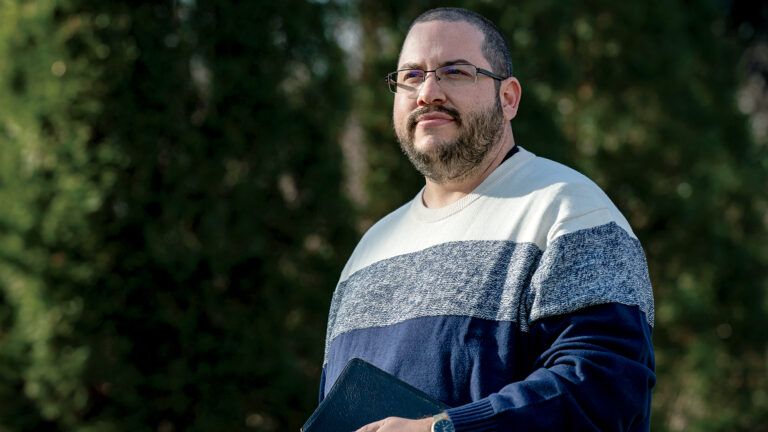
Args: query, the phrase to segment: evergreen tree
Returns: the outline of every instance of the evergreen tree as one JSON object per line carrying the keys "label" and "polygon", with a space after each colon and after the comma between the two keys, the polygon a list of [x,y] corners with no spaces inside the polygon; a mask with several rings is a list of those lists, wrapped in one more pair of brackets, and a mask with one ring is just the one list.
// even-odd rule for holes
{"label": "evergreen tree", "polygon": [[305,1],[237,4],[221,1],[177,2],[100,2],[84,0],[51,5],[10,2],[2,18],[1,53],[14,61],[0,69],[0,100],[5,108],[0,131],[2,214],[0,218],[1,396],[0,427],[10,430],[259,430],[296,429],[315,405],[328,304],[339,270],[351,247],[351,210],[341,195],[341,156],[337,142],[349,95],[341,54],[327,27],[336,10]]}
{"label": "evergreen tree", "polygon": [[[340,270],[355,238],[353,211],[343,197],[339,136],[350,109],[363,131],[368,177],[361,224],[363,228],[414,195],[423,182],[398,149],[391,128],[391,96],[381,78],[392,69],[409,22],[437,1],[276,2],[229,2],[221,0],[146,2],[71,0],[54,3],[18,1],[0,4],[0,386],[0,430],[81,431],[296,430],[315,406],[328,304]],[[517,142],[536,153],[572,165],[598,182],[627,216],[646,249],[656,295],[656,344],[658,381],[654,402],[654,430],[752,431],[768,423],[766,338],[768,248],[764,243],[768,210],[766,148],[753,143],[735,103],[739,46],[720,4],[712,1],[620,3],[603,1],[498,3],[470,0],[457,3],[491,17],[508,37],[523,92],[521,110],[513,125]],[[357,49],[344,58],[336,45],[346,37],[336,31],[345,25]],[[347,64],[353,64],[355,83],[348,85]]]}

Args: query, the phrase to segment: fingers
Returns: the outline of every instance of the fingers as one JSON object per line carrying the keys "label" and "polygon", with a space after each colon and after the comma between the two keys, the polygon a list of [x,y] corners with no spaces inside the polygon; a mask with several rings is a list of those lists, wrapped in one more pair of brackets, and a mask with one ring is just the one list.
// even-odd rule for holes
{"label": "fingers", "polygon": [[385,420],[386,419],[384,419],[369,424],[362,427],[356,431],[354,432],[375,432],[384,424]]}
{"label": "fingers", "polygon": [[395,417],[389,417],[384,419],[371,423],[360,428],[355,432],[428,432],[431,428],[432,421],[431,417],[419,420],[414,420]]}

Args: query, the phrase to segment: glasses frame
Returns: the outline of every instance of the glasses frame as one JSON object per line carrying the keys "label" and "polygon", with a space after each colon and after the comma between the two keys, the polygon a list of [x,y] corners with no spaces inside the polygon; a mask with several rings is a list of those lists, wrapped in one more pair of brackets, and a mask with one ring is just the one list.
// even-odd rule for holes
{"label": "glasses frame", "polygon": [[409,95],[417,95],[425,82],[429,73],[434,73],[438,84],[441,80],[441,78],[437,76],[436,71],[451,66],[471,66],[475,68],[474,80],[472,84],[477,82],[478,75],[484,75],[498,81],[502,81],[510,77],[503,77],[488,70],[476,66],[470,63],[457,63],[444,65],[432,70],[426,70],[415,68],[411,68],[399,69],[389,73],[385,77],[385,81],[387,84],[389,89],[393,94],[397,94],[398,82],[392,77],[397,75],[399,72],[417,70],[424,72],[424,75],[421,83],[410,92],[401,92],[402,94]]}

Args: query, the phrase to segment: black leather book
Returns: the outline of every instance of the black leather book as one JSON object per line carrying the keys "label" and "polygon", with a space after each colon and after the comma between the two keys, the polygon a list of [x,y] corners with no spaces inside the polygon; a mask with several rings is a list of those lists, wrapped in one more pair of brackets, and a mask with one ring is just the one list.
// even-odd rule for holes
{"label": "black leather book", "polygon": [[414,419],[424,418],[444,411],[448,406],[388,373],[360,359],[356,358],[349,361],[330,391],[300,430],[304,432],[348,432],[353,431],[369,423],[391,416]]}

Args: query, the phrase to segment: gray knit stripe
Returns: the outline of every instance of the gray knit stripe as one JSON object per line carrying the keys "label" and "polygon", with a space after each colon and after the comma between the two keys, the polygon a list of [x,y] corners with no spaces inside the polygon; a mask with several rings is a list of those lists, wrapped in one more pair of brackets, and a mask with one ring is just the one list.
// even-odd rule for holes
{"label": "gray knit stripe", "polygon": [[469,316],[493,320],[520,321],[520,306],[523,293],[528,285],[541,253],[535,245],[528,243],[518,244],[508,241],[463,241],[445,243],[414,253],[399,255],[373,264],[356,272],[338,286],[331,306],[327,344],[340,334],[357,329],[392,325],[412,318],[448,315]]}
{"label": "gray knit stripe", "polygon": [[329,343],[339,335],[352,330],[392,325],[418,317],[453,315],[519,323],[522,330],[526,332],[531,321],[574,311],[590,305],[615,302],[639,306],[653,324],[653,300],[644,256],[640,243],[615,223],[611,223],[567,234],[555,239],[543,254],[535,244],[506,241],[459,241],[444,243],[413,253],[404,254],[377,262],[354,273],[337,287],[331,306],[326,344],[326,358]]}
{"label": "gray knit stripe", "polygon": [[531,282],[531,288],[527,295],[527,305],[530,323],[539,319],[571,312],[588,306],[607,303],[619,303],[627,305],[637,305],[645,314],[650,326],[654,323],[654,305],[650,280],[644,253],[638,240],[630,236],[616,224],[611,223],[575,232],[556,238],[544,253]]}

